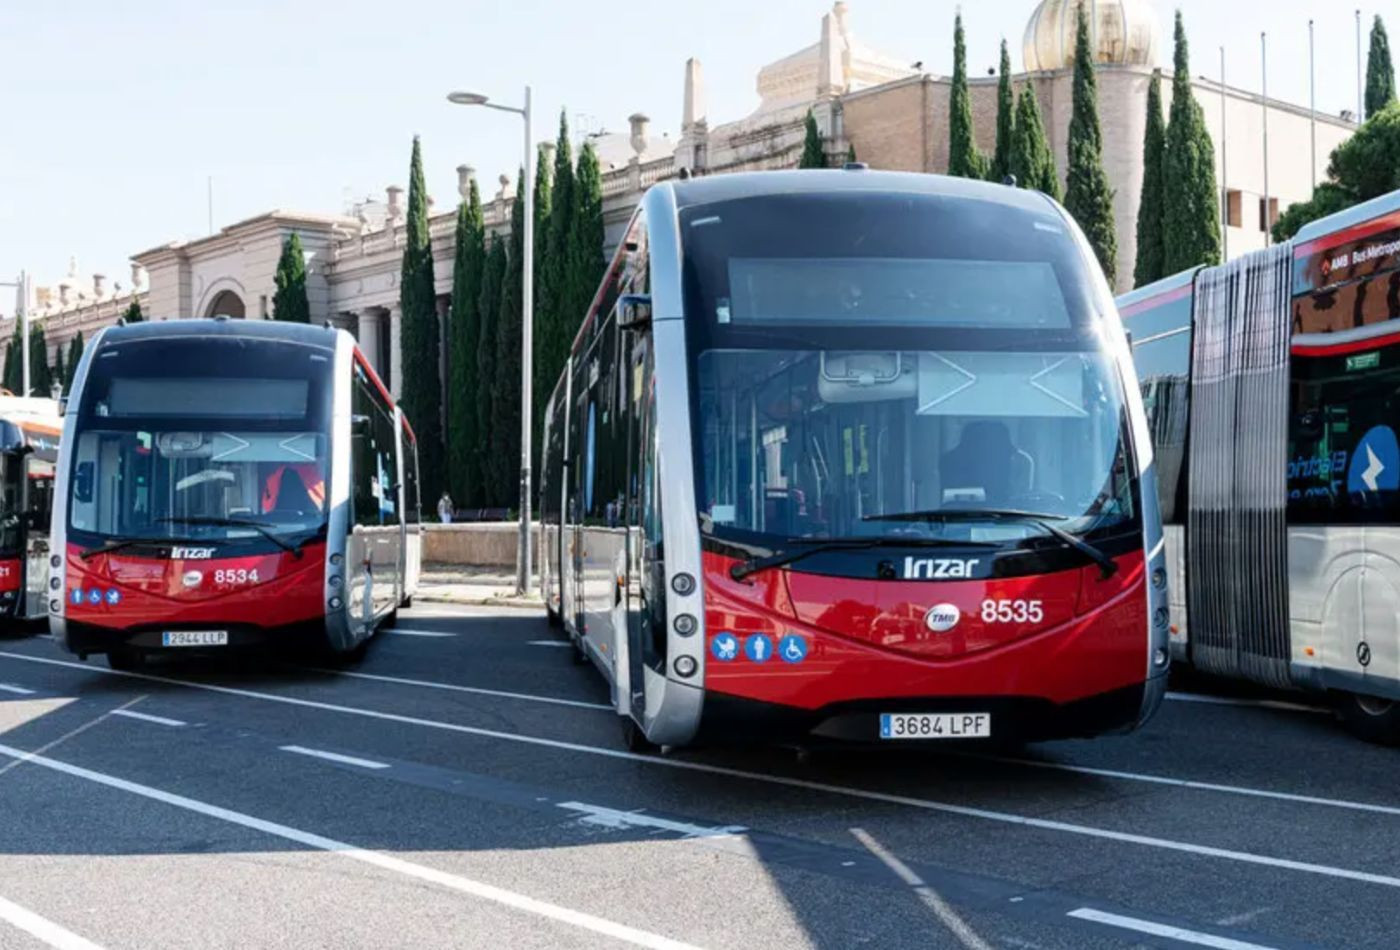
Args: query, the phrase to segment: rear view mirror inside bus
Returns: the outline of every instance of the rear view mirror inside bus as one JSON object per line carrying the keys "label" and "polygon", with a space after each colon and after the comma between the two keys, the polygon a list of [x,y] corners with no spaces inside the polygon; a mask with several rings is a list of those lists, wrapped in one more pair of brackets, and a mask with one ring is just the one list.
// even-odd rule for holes
{"label": "rear view mirror inside bus", "polygon": [[87,461],[78,463],[74,470],[74,496],[77,501],[84,503],[91,503],[93,496],[94,474],[94,462]]}
{"label": "rear view mirror inside bus", "polygon": [[647,294],[624,294],[618,300],[618,326],[624,330],[638,331],[646,329],[651,323],[652,315],[651,296]]}

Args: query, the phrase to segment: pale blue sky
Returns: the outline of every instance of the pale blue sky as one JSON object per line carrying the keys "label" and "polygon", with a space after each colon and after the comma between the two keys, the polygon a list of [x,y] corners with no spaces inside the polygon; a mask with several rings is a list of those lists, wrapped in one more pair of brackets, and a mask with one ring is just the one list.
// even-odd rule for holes
{"label": "pale blue sky", "polygon": [[[655,132],[679,130],[684,60],[693,55],[703,60],[711,124],[738,118],[756,106],[755,74],[762,65],[816,41],[831,0],[612,0],[604,4],[534,0],[397,0],[393,4],[366,0],[6,0],[0,4],[0,281],[27,267],[41,284],[57,280],[75,254],[81,273],[101,272],[126,283],[129,255],[167,241],[206,233],[206,176],[214,176],[216,228],[276,207],[339,213],[349,201],[406,181],[411,135],[422,134],[429,188],[440,208],[455,200],[455,165],[472,163],[486,186],[520,162],[519,122],[508,115],[448,105],[443,97],[450,88],[471,87],[513,101],[527,80],[536,87],[536,136],[553,136],[561,106],[611,131],[624,131],[629,113],[650,114]],[[1259,31],[1269,29],[1270,94],[1307,104],[1307,19],[1317,19],[1318,108],[1332,113],[1355,105],[1354,5],[1316,0],[1181,0],[1193,51],[1192,72],[1218,75],[1218,47],[1227,47],[1229,83],[1255,90],[1260,84]],[[944,74],[951,69],[952,0],[849,0],[849,24],[860,41]],[[1010,39],[1014,67],[1019,71],[1021,35],[1036,0],[984,0],[963,4],[974,75],[995,64],[1000,37]],[[1170,61],[1171,3],[1158,0],[1164,65]],[[1362,7],[1366,29],[1378,7],[1373,1]],[[12,294],[1,291],[0,312],[11,311]],[[1392,5],[1390,27],[1400,30],[1400,10]]]}

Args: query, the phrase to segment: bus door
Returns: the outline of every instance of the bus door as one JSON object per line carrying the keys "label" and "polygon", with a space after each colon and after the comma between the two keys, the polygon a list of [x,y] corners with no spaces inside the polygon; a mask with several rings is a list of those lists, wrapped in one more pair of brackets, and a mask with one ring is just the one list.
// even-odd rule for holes
{"label": "bus door", "polygon": [[574,463],[568,467],[569,493],[565,516],[566,521],[564,545],[567,553],[564,598],[566,606],[562,611],[572,625],[581,645],[586,635],[583,604],[584,542],[583,524],[585,505],[585,471],[589,463],[586,435],[588,411],[590,404],[588,391],[585,387],[578,397],[572,422],[574,430],[571,441],[575,448],[572,453]]}
{"label": "bus door", "polygon": [[628,711],[639,722],[645,721],[645,666],[664,673],[666,635],[664,561],[661,526],[660,479],[658,467],[652,346],[650,335],[629,334],[627,383],[628,459],[626,502],[627,543],[626,616],[629,701]]}
{"label": "bus door", "polygon": [[55,476],[55,461],[31,453],[24,458],[25,494],[22,522],[22,544],[25,558],[24,573],[24,598],[19,606],[23,616],[30,617],[43,616],[46,612],[47,585],[49,570],[49,527],[52,514]]}

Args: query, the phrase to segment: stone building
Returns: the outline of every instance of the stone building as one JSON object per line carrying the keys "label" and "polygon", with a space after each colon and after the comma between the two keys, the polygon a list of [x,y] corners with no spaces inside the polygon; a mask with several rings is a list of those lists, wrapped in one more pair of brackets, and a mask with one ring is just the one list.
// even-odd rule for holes
{"label": "stone building", "polygon": [[[755,81],[760,103],[747,117],[712,124],[705,106],[703,71],[695,58],[683,64],[683,120],[676,136],[653,134],[647,116],[632,114],[627,133],[592,137],[600,158],[607,241],[612,247],[646,187],[681,173],[704,174],[794,167],[802,150],[805,114],[813,111],[832,162],[843,160],[851,146],[870,167],[937,173],[946,169],[950,79],[862,45],[852,32],[847,4],[838,1],[821,20],[815,43],[760,68]],[[153,318],[218,315],[269,317],[275,268],[283,238],[297,231],[307,253],[311,316],[351,330],[396,393],[401,383],[399,276],[404,237],[403,189],[387,187],[385,201],[361,205],[345,216],[272,211],[199,239],[169,243],[133,255],[133,283],[126,291],[71,275],[30,307],[45,325],[51,347],[112,322],[134,297]],[[1317,163],[1310,160],[1310,113],[1304,108],[1197,77],[1191,81],[1214,140],[1230,256],[1265,246],[1267,226],[1280,208],[1309,197],[1332,149],[1355,128],[1346,118],[1316,116]],[[1147,0],[1087,0],[1096,62],[1106,170],[1113,189],[1119,253],[1118,290],[1130,287],[1135,255],[1147,89],[1153,68],[1172,53],[1160,34],[1169,12]],[[1023,71],[1013,77],[1017,88],[1029,83],[1038,97],[1053,151],[1063,175],[1071,102],[1074,0],[1042,0],[1030,14],[1022,45]],[[439,313],[446,315],[452,282],[455,211],[430,212]],[[990,153],[995,135],[996,76],[978,76],[970,81],[977,143]],[[483,188],[487,229],[500,232],[508,225],[514,185],[502,175],[495,190]],[[459,193],[465,194],[474,171],[466,165],[458,167]],[[1264,127],[1268,123],[1268,183],[1265,187]],[[551,161],[547,143],[540,160]]]}

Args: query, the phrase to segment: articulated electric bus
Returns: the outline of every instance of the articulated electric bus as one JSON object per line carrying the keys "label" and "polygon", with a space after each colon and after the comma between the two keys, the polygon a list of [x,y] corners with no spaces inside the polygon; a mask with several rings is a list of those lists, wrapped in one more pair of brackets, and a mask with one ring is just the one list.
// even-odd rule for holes
{"label": "articulated electric bus", "polygon": [[108,328],[85,350],[67,403],[55,506],[48,608],[51,628],[63,648],[78,654],[105,653],[114,669],[138,667],[150,653],[307,640],[340,654],[353,651],[412,597],[417,578],[419,505],[417,455],[411,427],[348,333],[305,325],[220,319],[151,322]]}
{"label": "articulated electric bus", "polygon": [[17,624],[46,617],[50,517],[52,510],[61,421],[55,400],[0,395],[0,623]]}
{"label": "articulated electric bus", "polygon": [[1035,192],[935,176],[871,172],[854,165],[846,170],[738,174],[659,184],[648,192],[626,231],[548,405],[542,469],[543,595],[578,647],[608,678],[630,745],[779,738],[788,741],[964,738],[1029,739],[1132,729],[1152,715],[1164,691],[1168,616],[1152,458],[1129,351],[1110,293],[1082,235],[1058,204]]}
{"label": "articulated electric bus", "polygon": [[1174,656],[1210,673],[1329,693],[1352,730],[1371,740],[1400,742],[1400,351],[1400,191],[1305,226],[1291,242],[1219,267],[1180,274],[1121,297],[1119,304],[1133,347],[1158,463],[1158,478],[1173,596],[1170,644]]}

